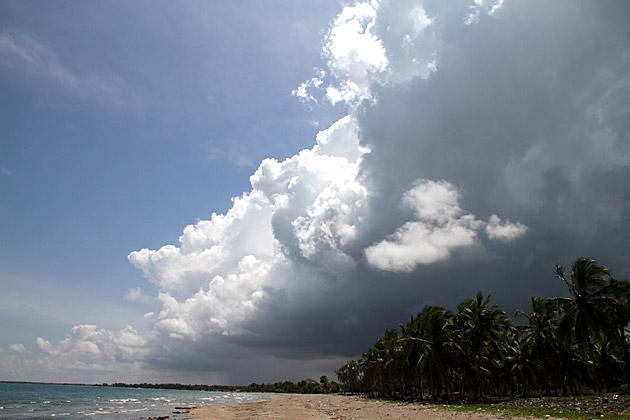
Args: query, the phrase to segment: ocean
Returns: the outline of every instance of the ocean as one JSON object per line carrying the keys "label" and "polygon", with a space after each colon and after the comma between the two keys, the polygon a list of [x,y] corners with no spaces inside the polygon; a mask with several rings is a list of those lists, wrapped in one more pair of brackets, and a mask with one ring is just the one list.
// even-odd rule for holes
{"label": "ocean", "polygon": [[212,404],[263,400],[266,397],[255,394],[153,389],[125,388],[73,385],[18,383],[0,383],[0,419],[58,419],[133,420],[148,419],[148,417],[169,416],[169,420],[191,419],[186,410],[178,407],[189,407]]}

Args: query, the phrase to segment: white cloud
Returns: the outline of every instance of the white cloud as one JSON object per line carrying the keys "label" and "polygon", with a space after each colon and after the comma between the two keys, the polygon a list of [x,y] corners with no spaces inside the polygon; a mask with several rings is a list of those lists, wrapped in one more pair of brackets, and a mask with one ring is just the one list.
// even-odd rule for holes
{"label": "white cloud", "polygon": [[12,344],[8,346],[10,350],[18,354],[22,354],[26,353],[26,350],[23,344]]}
{"label": "white cloud", "polygon": [[358,3],[352,6],[347,6],[336,18],[332,25],[328,34],[324,50],[328,60],[328,66],[339,83],[334,86],[327,86],[327,97],[334,104],[341,101],[351,104],[370,97],[371,75],[382,71],[386,69],[388,62],[386,51],[379,39],[373,34],[374,20],[376,16],[376,9],[368,3]]}
{"label": "white cloud", "polygon": [[272,159],[265,159],[251,178],[252,190],[233,200],[233,207],[224,215],[213,214],[211,220],[202,220],[185,228],[178,247],[167,245],[158,250],[141,250],[129,254],[130,263],[143,270],[145,277],[160,287],[159,299],[163,306],[155,321],[155,328],[162,335],[173,339],[197,341],[209,335],[238,336],[245,333],[245,325],[252,317],[274,305],[277,291],[292,287],[290,279],[300,270],[291,259],[298,255],[324,270],[348,270],[354,268],[355,260],[343,250],[353,241],[366,205],[366,190],[357,179],[361,156],[368,150],[359,146],[356,123],[352,117],[345,117],[317,135],[317,145],[282,162]]}
{"label": "white cloud", "polygon": [[139,371],[143,367],[141,362],[150,352],[149,341],[144,338],[131,326],[127,326],[116,332],[98,328],[94,325],[83,324],[74,326],[69,334],[62,340],[54,344],[40,337],[35,341],[42,354],[24,361],[39,368],[38,375],[48,375],[48,377],[63,377],[72,371],[92,372],[96,371],[105,372],[110,372],[121,375]]}
{"label": "white cloud", "polygon": [[368,263],[379,270],[399,272],[411,272],[421,265],[432,264],[449,258],[455,249],[476,245],[479,231],[484,228],[489,239],[509,242],[521,236],[527,231],[527,227],[519,223],[515,224],[504,222],[496,215],[492,215],[488,223],[484,223],[471,214],[464,214],[460,206],[461,195],[453,185],[444,181],[420,180],[417,185],[405,193],[402,200],[403,204],[412,210],[416,220],[405,223],[383,241],[366,248],[365,255]]}
{"label": "white cloud", "polygon": [[482,13],[484,12],[488,15],[492,15],[503,7],[504,0],[474,0],[474,5],[469,6],[469,12],[464,18],[464,23],[467,25],[475,24],[479,22]]}
{"label": "white cloud", "polygon": [[40,337],[37,337],[36,342],[38,347],[41,351],[46,353],[49,354],[56,354],[56,350],[54,346],[48,341]]}
{"label": "white cloud", "polygon": [[527,232],[527,227],[520,223],[502,222],[498,216],[493,214],[490,218],[485,228],[486,233],[490,239],[508,242],[513,240],[521,236]]}
{"label": "white cloud", "polygon": [[[429,31],[436,18],[429,17],[423,6],[414,1],[358,3],[345,7],[332,23],[324,45],[324,55],[328,59],[327,64],[335,81],[325,87],[326,98],[333,104],[340,102],[351,105],[356,105],[365,99],[373,99],[372,88],[374,84],[382,85],[405,82],[417,77],[427,78],[437,70],[436,50],[437,46],[433,34]],[[320,77],[303,83],[297,92],[303,92],[307,87],[316,88],[322,86],[324,80]]]}
{"label": "white cloud", "polygon": [[401,227],[392,235],[383,241],[366,249],[365,253],[368,263],[378,269],[386,271],[411,272],[421,264],[430,264],[447,259],[451,255],[451,251],[457,248],[474,244],[476,234],[475,229],[467,225],[475,220],[470,218],[463,218],[454,223],[449,223],[437,228],[421,222],[408,222]]}
{"label": "white cloud", "polygon": [[[242,322],[250,318],[260,306],[265,304],[267,297],[266,287],[273,282],[272,274],[278,271],[283,261],[277,261],[272,258],[259,259],[252,255],[247,255],[240,260],[229,274],[221,275],[217,274],[209,281],[205,287],[200,287],[198,291],[185,299],[178,300],[168,293],[160,293],[159,299],[164,305],[156,321],[156,327],[159,332],[171,338],[196,341],[204,335],[212,334],[227,335],[242,335]],[[215,273],[209,272],[209,276]]]}
{"label": "white cloud", "polygon": [[146,294],[142,288],[138,287],[134,289],[129,289],[128,293],[124,297],[125,299],[133,302],[144,303],[150,303],[154,301],[153,297]]}
{"label": "white cloud", "polygon": [[444,224],[458,217],[463,212],[459,205],[460,194],[454,186],[444,181],[438,181],[420,180],[417,185],[405,193],[403,197],[403,203],[414,211],[416,218],[440,224]]}
{"label": "white cloud", "polygon": [[316,68],[315,70],[316,76],[300,84],[298,88],[292,91],[292,95],[297,97],[304,103],[312,103],[316,104],[319,102],[313,94],[308,91],[312,90],[317,89],[324,83],[324,78],[326,74],[324,70]]}
{"label": "white cloud", "polygon": [[412,210],[417,220],[408,222],[396,230],[396,232],[381,242],[366,248],[365,253],[368,263],[379,270],[390,271],[412,272],[419,264],[431,264],[449,258],[452,251],[458,248],[473,245],[477,236],[477,231],[482,224],[473,215],[463,214],[459,205],[460,195],[456,188],[450,184],[442,181],[430,181],[424,180],[404,194],[403,203]]}

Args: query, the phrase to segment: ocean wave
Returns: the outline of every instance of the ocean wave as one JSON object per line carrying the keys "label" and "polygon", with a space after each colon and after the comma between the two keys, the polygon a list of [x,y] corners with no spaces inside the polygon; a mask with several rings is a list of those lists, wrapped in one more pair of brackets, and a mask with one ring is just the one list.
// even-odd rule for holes
{"label": "ocean wave", "polygon": [[123,403],[131,402],[135,403],[140,401],[139,400],[134,398],[130,398],[126,399],[112,399],[108,400],[108,402]]}

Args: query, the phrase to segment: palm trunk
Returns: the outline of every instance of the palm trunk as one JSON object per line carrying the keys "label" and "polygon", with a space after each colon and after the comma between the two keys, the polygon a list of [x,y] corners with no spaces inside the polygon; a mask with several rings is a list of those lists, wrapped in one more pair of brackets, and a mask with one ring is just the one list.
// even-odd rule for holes
{"label": "palm trunk", "polygon": [[462,368],[462,372],[460,388],[460,403],[463,403],[465,399],[465,394],[466,390],[465,386],[466,378],[466,367]]}
{"label": "palm trunk", "polygon": [[625,370],[627,383],[630,391],[630,359],[627,346],[625,334],[625,329],[623,325],[619,325],[619,330],[620,334],[621,344],[623,351],[625,366]]}
{"label": "palm trunk", "polygon": [[590,338],[590,333],[588,336],[588,348],[592,362],[593,362],[594,376],[595,383],[597,392],[598,392],[599,397],[603,395],[603,393],[599,379],[598,367],[597,366],[595,355],[595,349],[593,348],[593,344]]}
{"label": "palm trunk", "polygon": [[474,395],[473,399],[474,401],[478,401],[480,396],[480,389],[481,369],[482,355],[482,351],[480,351],[477,357],[474,388]]}

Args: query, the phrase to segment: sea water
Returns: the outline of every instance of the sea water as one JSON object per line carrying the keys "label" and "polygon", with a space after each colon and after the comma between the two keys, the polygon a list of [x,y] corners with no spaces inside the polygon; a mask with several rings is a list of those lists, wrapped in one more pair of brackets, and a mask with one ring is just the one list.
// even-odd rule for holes
{"label": "sea water", "polygon": [[177,408],[223,403],[254,401],[265,399],[264,397],[256,394],[156,389],[124,388],[93,386],[21,383],[0,383],[0,419],[59,419],[132,420],[146,419],[149,417],[168,416],[171,420],[192,418],[185,409]]}

